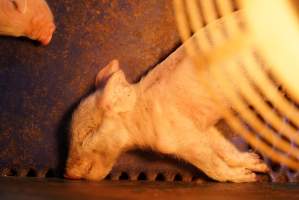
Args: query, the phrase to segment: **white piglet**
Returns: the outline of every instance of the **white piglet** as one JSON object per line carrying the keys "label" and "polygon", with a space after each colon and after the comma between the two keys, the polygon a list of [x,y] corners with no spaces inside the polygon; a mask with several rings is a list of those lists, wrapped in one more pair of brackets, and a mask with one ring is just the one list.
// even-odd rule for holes
{"label": "white piglet", "polygon": [[212,178],[219,181],[244,182],[252,182],[257,180],[255,172],[267,172],[268,168],[256,153],[241,152],[215,128],[215,124],[221,117],[221,111],[201,83],[196,68],[189,59],[183,56],[178,49],[162,63],[155,68],[137,84],[131,84],[127,82],[124,72],[120,69],[117,61],[113,61],[98,73],[96,84],[99,89],[94,93],[82,101],[73,116],[71,128],[70,148],[65,177],[75,179],[101,180],[107,175],[121,153],[134,148],[149,148],[162,153],[174,155],[191,163]]}
{"label": "white piglet", "polygon": [[55,29],[54,17],[46,1],[44,0],[0,0],[0,35],[13,36],[17,37],[22,36],[27,37],[33,40],[38,40],[44,45],[49,44],[52,38],[53,33]]}

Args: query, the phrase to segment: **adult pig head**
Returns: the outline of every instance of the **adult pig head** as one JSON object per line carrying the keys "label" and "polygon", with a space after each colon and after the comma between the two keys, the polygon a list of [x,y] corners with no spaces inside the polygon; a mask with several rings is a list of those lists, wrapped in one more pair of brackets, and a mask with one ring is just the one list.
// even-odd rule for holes
{"label": "adult pig head", "polygon": [[23,36],[27,37],[31,39],[40,41],[43,45],[47,45],[51,40],[55,27],[53,15],[46,1],[44,0],[0,0],[0,35],[14,36],[16,37]]}

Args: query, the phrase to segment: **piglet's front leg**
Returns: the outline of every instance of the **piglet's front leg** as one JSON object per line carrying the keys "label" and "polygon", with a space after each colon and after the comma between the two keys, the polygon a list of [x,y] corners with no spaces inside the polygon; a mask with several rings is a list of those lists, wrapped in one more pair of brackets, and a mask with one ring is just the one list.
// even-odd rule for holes
{"label": "piglet's front leg", "polygon": [[249,152],[241,152],[220,133],[215,127],[212,127],[207,130],[203,132],[197,132],[193,135],[189,134],[186,135],[190,137],[185,137],[179,142],[184,143],[184,145],[180,145],[175,153],[178,156],[189,162],[195,166],[200,169],[205,173],[211,178],[218,181],[225,182],[227,181],[239,183],[242,182],[253,182],[257,181],[257,177],[255,172],[259,172],[263,173],[268,171],[268,167],[260,158],[257,154]]}

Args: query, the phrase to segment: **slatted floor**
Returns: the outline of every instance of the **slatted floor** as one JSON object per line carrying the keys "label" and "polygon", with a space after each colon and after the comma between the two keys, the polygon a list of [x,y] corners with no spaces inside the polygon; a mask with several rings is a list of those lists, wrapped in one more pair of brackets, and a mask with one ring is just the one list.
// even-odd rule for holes
{"label": "slatted floor", "polygon": [[126,199],[140,199],[144,200],[151,199],[167,199],[171,200],[176,199],[184,199],[188,200],[197,199],[225,199],[229,200],[242,199],[260,199],[264,200],[269,199],[284,199],[288,200],[295,199],[299,199],[299,184],[294,184],[290,183],[286,184],[274,184],[266,183],[244,184],[220,183],[190,184],[178,183],[156,182],[147,182],[109,181],[97,182],[75,181],[70,181],[61,179],[27,178],[5,177],[0,178],[0,199],[3,200],[25,199],[23,200],[48,199],[53,199],[57,200],[62,199],[72,200],[89,199],[105,199],[109,200]]}

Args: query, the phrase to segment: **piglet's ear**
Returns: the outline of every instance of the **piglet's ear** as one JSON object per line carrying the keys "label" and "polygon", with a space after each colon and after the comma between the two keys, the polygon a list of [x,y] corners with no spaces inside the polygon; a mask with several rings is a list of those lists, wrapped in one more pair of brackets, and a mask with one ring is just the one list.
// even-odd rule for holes
{"label": "piglet's ear", "polygon": [[103,95],[101,97],[101,106],[107,111],[111,111],[115,113],[126,112],[132,110],[135,104],[136,98],[136,94],[134,88],[134,86],[128,83],[122,70],[120,70],[111,75],[106,84],[103,91]]}
{"label": "piglet's ear", "polygon": [[114,59],[107,65],[99,71],[96,77],[95,85],[97,89],[98,88],[104,86],[108,80],[112,75],[114,73],[120,70],[119,65],[119,61]]}
{"label": "piglet's ear", "polygon": [[27,0],[9,0],[14,6],[16,10],[20,12],[21,13],[25,13],[27,9],[27,4],[28,4]]}

